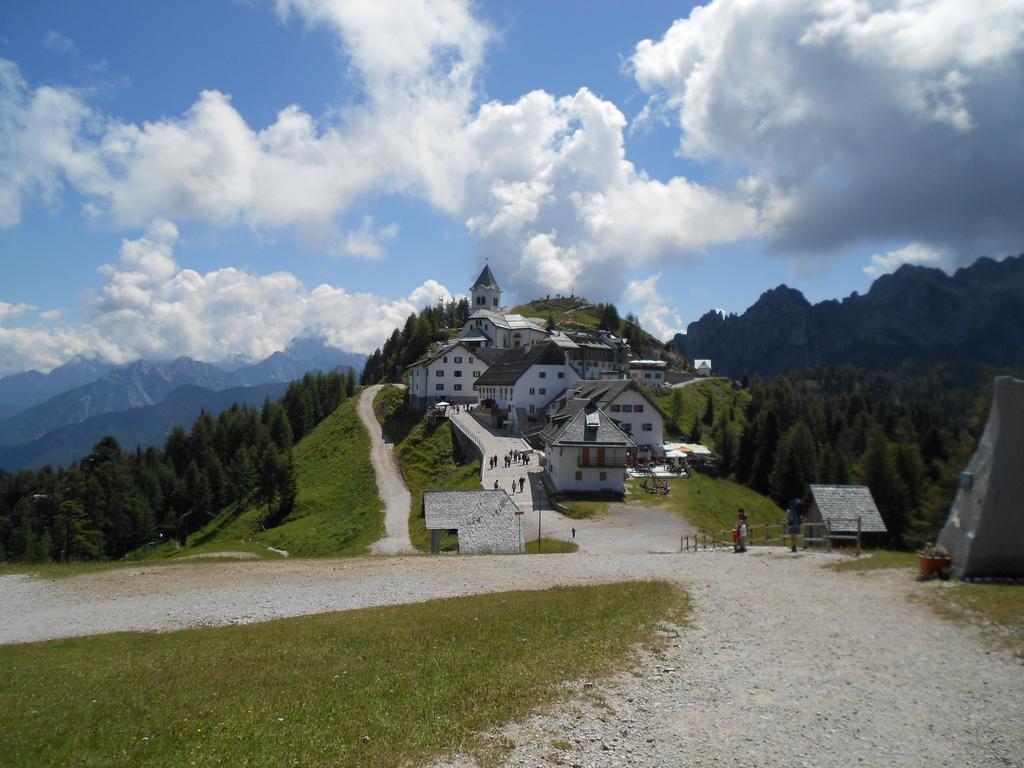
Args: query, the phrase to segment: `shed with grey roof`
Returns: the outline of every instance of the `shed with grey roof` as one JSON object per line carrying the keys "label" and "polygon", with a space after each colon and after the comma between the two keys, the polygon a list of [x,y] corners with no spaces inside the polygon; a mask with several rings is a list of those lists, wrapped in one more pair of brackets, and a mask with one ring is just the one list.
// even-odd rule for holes
{"label": "shed with grey roof", "polygon": [[887,529],[875,502],[867,486],[837,485],[810,485],[812,504],[808,514],[808,522],[827,522],[832,533],[856,533],[859,529],[862,534],[881,536],[887,535]]}
{"label": "shed with grey roof", "polygon": [[431,533],[431,551],[436,554],[440,551],[440,536],[445,531],[455,531],[458,536],[458,552],[463,553],[517,553],[523,551],[523,540],[518,507],[504,490],[486,490],[424,492],[423,503],[426,527]]}

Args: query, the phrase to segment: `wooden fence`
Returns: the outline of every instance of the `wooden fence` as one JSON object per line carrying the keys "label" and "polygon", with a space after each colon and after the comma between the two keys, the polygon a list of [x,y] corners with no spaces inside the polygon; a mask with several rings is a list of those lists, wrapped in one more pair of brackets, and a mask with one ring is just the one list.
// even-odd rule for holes
{"label": "wooden fence", "polygon": [[[862,517],[856,519],[815,522],[805,522],[801,524],[799,536],[806,546],[822,544],[831,552],[833,541],[846,541],[855,542],[857,556],[862,553]],[[708,533],[680,536],[680,552],[687,551],[714,550],[734,547],[733,538],[734,528]],[[763,524],[759,526],[748,526],[748,534],[746,542],[748,546],[777,544],[786,547],[790,541],[788,526],[784,524]],[[842,523],[838,530],[848,530],[855,529],[856,533],[838,533],[832,529]]]}

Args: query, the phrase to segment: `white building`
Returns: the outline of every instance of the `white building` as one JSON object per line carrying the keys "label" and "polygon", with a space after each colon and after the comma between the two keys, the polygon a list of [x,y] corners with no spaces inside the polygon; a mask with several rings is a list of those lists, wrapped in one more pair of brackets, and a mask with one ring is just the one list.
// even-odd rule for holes
{"label": "white building", "polygon": [[694,362],[694,369],[697,376],[706,377],[710,377],[712,373],[712,364],[710,359],[696,359]]}
{"label": "white building", "polygon": [[440,347],[435,353],[408,367],[409,407],[423,409],[434,403],[442,401],[461,404],[477,402],[477,394],[473,385],[488,369],[488,365],[481,353],[486,356],[488,351],[467,346],[459,341]]}
{"label": "white building", "polygon": [[491,407],[495,426],[509,426],[523,432],[527,431],[529,422],[538,420],[549,403],[578,381],[580,376],[567,362],[564,351],[557,344],[548,343],[521,350],[502,350],[495,357],[487,371],[476,380],[475,386],[480,402]]}
{"label": "white building", "polygon": [[543,326],[519,314],[508,314],[493,310],[481,309],[472,314],[462,329],[462,337],[483,337],[485,346],[502,349],[525,347],[548,340],[549,333]]}
{"label": "white building", "polygon": [[642,387],[651,388],[662,387],[665,383],[666,361],[660,360],[634,360],[629,363],[629,376]]}
{"label": "white building", "polygon": [[646,455],[659,455],[662,449],[666,415],[648,394],[631,379],[619,380],[579,381],[555,401],[551,403],[546,415],[548,424],[543,431],[548,434],[566,423],[581,411],[589,407],[599,407],[632,440],[640,453]]}
{"label": "white building", "polygon": [[501,291],[492,272],[486,263],[484,268],[471,288],[471,302],[472,310],[489,309],[496,310],[500,308],[500,301]]}
{"label": "white building", "polygon": [[627,450],[635,448],[635,444],[599,407],[589,406],[581,409],[571,418],[544,436],[545,472],[549,483],[559,492],[623,494],[625,489]]}

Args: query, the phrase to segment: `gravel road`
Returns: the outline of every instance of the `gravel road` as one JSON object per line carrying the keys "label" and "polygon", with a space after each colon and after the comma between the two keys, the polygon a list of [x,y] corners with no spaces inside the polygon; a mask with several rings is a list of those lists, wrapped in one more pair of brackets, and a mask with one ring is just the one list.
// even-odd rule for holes
{"label": "gravel road", "polygon": [[[212,563],[121,569],[50,581],[18,576],[0,576],[0,642],[7,643],[124,630],[168,630],[185,626],[238,623],[380,604],[392,604],[473,593],[650,578],[669,579],[687,588],[694,602],[692,621],[657,655],[644,656],[635,670],[602,682],[544,715],[508,727],[501,732],[517,745],[508,758],[509,765],[687,766],[1023,766],[1024,758],[1024,666],[1005,649],[988,645],[973,630],[942,621],[911,596],[923,589],[942,589],[942,584],[919,585],[903,572],[836,573],[820,567],[835,556],[758,549],[744,556],[730,553],[517,556],[379,557],[342,560]],[[551,742],[564,741],[573,748],[563,752]]]}
{"label": "gravel road", "polygon": [[373,385],[364,389],[357,405],[358,415],[369,433],[371,444],[371,462],[375,471],[380,497],[385,505],[385,537],[373,543],[370,547],[371,554],[398,554],[414,552],[408,530],[411,501],[410,494],[402,479],[394,457],[392,445],[383,441],[381,427],[373,411],[373,400],[383,385]]}

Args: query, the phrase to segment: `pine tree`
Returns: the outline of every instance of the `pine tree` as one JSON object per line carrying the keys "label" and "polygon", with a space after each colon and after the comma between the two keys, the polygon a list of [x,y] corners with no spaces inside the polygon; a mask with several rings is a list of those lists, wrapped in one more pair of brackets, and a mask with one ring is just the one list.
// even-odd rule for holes
{"label": "pine tree", "polygon": [[788,499],[801,498],[805,495],[808,485],[815,480],[817,472],[817,448],[810,429],[802,420],[788,431],[780,442],[770,481],[771,496],[780,504],[784,504]]}
{"label": "pine tree", "polygon": [[702,419],[702,423],[707,426],[711,426],[714,422],[714,408],[713,399],[709,393],[706,397],[706,405]]}

